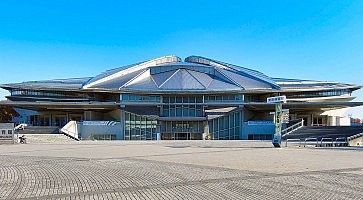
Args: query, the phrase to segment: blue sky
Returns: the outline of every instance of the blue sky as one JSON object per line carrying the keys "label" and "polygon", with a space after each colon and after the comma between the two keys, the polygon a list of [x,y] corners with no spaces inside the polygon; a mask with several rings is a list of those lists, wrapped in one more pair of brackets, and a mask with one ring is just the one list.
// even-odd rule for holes
{"label": "blue sky", "polygon": [[[0,5],[0,83],[17,82],[32,80],[92,76],[108,69],[170,54],[185,57],[191,55],[200,55],[259,70],[270,76],[281,77],[338,81],[363,85],[362,77],[363,71],[363,1],[336,1],[332,0],[298,1],[211,1],[103,1],[40,1],[26,0],[13,1],[1,0]],[[363,101],[363,92],[356,92],[359,101]],[[0,91],[0,99],[8,93]],[[359,111],[353,111],[354,115],[362,115]]]}

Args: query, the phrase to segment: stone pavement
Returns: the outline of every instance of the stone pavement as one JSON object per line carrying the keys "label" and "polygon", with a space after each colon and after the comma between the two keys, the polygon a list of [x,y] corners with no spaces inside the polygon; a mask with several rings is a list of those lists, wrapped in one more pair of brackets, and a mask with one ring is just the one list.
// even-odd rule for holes
{"label": "stone pavement", "polygon": [[81,142],[74,144],[37,144],[15,145],[0,145],[0,199],[270,199],[274,198],[293,199],[363,199],[363,149],[356,149],[344,148],[340,149],[286,148],[276,149],[271,147],[271,143],[261,142],[237,141],[156,141],[136,142],[117,141],[115,142]]}

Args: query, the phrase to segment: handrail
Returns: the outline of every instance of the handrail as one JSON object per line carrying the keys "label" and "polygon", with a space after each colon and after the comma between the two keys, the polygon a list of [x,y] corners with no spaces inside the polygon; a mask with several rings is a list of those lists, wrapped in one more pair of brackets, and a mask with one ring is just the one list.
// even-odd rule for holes
{"label": "handrail", "polygon": [[[318,139],[316,138],[305,138],[304,145],[304,147],[306,147],[308,141],[308,146],[310,144],[314,144],[315,143],[316,148],[318,145]],[[314,143],[309,143],[312,142]]]}
{"label": "handrail", "polygon": [[359,133],[355,135],[348,137],[347,136],[347,141],[349,141],[357,138],[361,136],[363,136],[363,132],[361,133]]}
{"label": "handrail", "polygon": [[304,121],[302,118],[301,121],[291,126],[290,126],[283,130],[281,132],[282,137],[286,137],[284,136],[288,135],[293,132],[301,128],[302,126],[303,128]]}
{"label": "handrail", "polygon": [[326,146],[330,145],[333,146],[333,142],[334,144],[333,139],[334,138],[321,138],[320,143],[320,147]]}
{"label": "handrail", "polygon": [[301,147],[301,140],[299,139],[286,139],[285,143],[285,147],[289,146],[288,145],[288,142],[298,142],[299,143],[299,147]]}
{"label": "handrail", "polygon": [[338,137],[340,138],[336,138],[334,142],[334,146],[336,147],[341,146],[347,146],[348,145],[348,141],[346,137]]}

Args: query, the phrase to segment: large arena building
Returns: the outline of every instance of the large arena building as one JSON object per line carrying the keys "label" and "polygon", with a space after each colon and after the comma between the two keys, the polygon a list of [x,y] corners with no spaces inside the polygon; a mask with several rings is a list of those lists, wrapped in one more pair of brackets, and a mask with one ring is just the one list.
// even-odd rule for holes
{"label": "large arena building", "polygon": [[258,71],[198,56],[187,57],[184,61],[176,56],[167,56],[109,70],[94,77],[63,79],[4,84],[0,87],[9,91],[11,95],[5,98],[9,99],[0,103],[14,107],[22,115],[17,119],[19,123],[25,123],[29,126],[50,126],[63,127],[71,122],[77,122],[77,137],[84,139],[104,138],[126,140],[154,140],[160,135],[162,139],[210,139],[223,140],[250,139],[271,139],[274,132],[273,114],[274,105],[266,102],[267,97],[286,95],[287,101],[282,107],[289,111],[285,121],[303,120],[305,126],[331,126],[348,125],[347,120],[339,116],[329,115],[327,111],[362,105],[362,102],[352,102],[355,97],[351,94],[362,87],[357,85],[334,82],[277,78],[270,77]]}

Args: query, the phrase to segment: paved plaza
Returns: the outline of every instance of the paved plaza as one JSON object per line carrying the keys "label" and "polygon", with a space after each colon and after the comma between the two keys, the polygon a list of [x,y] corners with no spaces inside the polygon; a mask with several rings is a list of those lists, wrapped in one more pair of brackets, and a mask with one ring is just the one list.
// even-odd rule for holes
{"label": "paved plaza", "polygon": [[0,145],[0,199],[278,199],[363,199],[363,149],[339,148],[302,148],[292,147],[276,149],[268,142],[228,141],[160,141],[128,142],[124,141],[106,142],[90,142],[74,142],[66,144],[37,144],[15,145]]}

